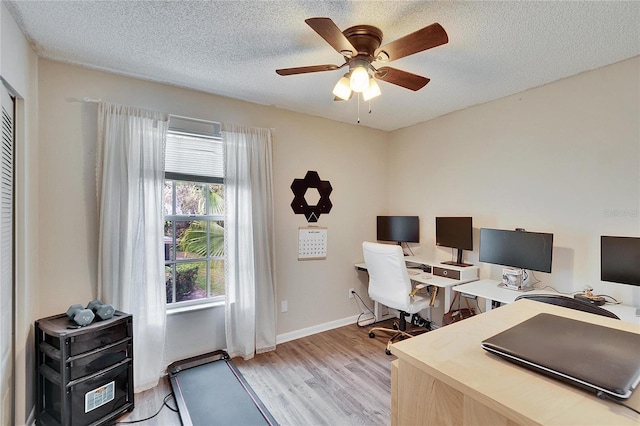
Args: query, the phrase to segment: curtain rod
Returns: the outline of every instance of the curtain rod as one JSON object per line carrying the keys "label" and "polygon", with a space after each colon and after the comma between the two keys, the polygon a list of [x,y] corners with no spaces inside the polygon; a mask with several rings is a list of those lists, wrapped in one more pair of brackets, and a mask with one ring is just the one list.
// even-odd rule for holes
{"label": "curtain rod", "polygon": [[215,123],[216,124],[220,124],[222,123],[210,120],[201,119],[173,114],[169,114],[171,118],[172,117],[173,117],[190,121],[199,122],[209,124]]}
{"label": "curtain rod", "polygon": [[[210,123],[214,123],[221,124],[220,122],[216,122],[208,120],[200,119],[173,114],[169,114],[169,116],[172,116],[177,118],[190,120],[199,122]],[[98,103],[102,101],[101,99],[95,99],[87,97],[83,97],[83,102],[92,103]],[[277,130],[274,128],[270,128],[270,129],[273,133]]]}
{"label": "curtain rod", "polygon": [[[191,121],[206,123],[210,123],[223,124],[220,122],[210,120],[202,119],[201,119],[173,114],[168,114],[172,117],[183,119]],[[274,128],[268,128],[275,133],[276,129]]]}

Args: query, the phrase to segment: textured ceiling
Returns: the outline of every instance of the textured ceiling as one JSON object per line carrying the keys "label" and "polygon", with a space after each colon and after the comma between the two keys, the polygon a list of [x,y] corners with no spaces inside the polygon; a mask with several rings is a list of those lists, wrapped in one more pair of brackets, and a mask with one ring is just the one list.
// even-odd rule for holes
{"label": "textured ceiling", "polygon": [[449,34],[449,43],[390,63],[394,67],[431,78],[431,82],[417,93],[381,81],[382,95],[371,102],[371,114],[366,103],[360,102],[361,125],[386,130],[397,129],[626,59],[640,54],[640,2],[602,1],[463,1],[114,1],[3,1],[40,57],[165,83],[351,123],[356,123],[358,103],[355,98],[347,102],[334,102],[331,90],[344,71],[340,70],[284,77],[276,74],[274,69],[321,64],[342,64],[344,59],[303,21],[311,17],[330,17],[340,29],[360,24],[375,25],[384,32],[384,44],[438,21]]}

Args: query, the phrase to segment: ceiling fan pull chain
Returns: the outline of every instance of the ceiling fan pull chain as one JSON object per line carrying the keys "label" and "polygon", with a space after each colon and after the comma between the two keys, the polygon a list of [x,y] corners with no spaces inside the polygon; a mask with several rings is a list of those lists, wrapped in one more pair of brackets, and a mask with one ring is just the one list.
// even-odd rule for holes
{"label": "ceiling fan pull chain", "polygon": [[360,124],[360,93],[357,93],[357,123]]}

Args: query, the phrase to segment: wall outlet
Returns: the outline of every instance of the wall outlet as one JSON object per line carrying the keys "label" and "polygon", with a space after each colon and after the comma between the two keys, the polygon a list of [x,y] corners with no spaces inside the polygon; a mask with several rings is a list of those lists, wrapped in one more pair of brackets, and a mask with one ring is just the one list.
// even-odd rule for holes
{"label": "wall outlet", "polygon": [[288,312],[288,302],[286,301],[282,301],[281,304],[281,312],[284,313]]}
{"label": "wall outlet", "polygon": [[354,288],[349,288],[348,293],[348,298],[350,299],[354,298]]}

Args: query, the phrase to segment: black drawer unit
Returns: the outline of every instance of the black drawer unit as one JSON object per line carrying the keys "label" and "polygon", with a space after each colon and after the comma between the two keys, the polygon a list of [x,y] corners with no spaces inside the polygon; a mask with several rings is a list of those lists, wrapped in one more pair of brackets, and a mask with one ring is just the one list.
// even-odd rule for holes
{"label": "black drawer unit", "polygon": [[64,314],[41,319],[35,322],[37,379],[36,388],[36,417],[38,425],[75,426],[96,426],[111,423],[118,417],[127,411],[132,411],[134,407],[133,362],[133,320],[130,314],[117,311],[111,319],[95,322],[85,327],[75,328],[75,323]]}

